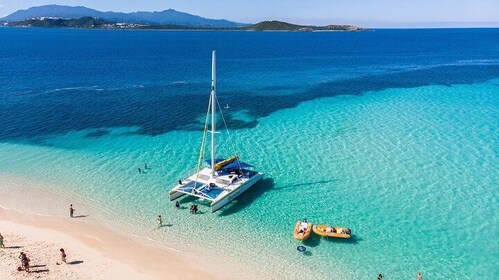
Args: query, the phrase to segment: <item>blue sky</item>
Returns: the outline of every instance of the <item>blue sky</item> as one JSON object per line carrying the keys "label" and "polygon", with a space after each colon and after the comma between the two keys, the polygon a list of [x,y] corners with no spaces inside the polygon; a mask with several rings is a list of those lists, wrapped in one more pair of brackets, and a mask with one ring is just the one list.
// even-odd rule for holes
{"label": "blue sky", "polygon": [[46,4],[79,5],[100,10],[129,12],[136,11],[157,11],[172,8],[177,10],[212,18],[223,18],[240,22],[253,23],[265,20],[274,19],[303,24],[354,24],[366,27],[420,27],[499,26],[499,0],[353,0],[227,0],[0,0],[0,17],[18,10]]}

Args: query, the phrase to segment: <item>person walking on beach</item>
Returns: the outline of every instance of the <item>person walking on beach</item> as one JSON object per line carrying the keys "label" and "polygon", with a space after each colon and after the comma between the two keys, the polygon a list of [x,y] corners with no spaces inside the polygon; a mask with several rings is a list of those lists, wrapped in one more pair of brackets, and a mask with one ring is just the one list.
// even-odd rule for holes
{"label": "person walking on beach", "polygon": [[162,227],[162,219],[161,215],[158,215],[157,222],[158,220],[158,229]]}
{"label": "person walking on beach", "polygon": [[29,259],[24,252],[21,252],[18,258],[21,260],[21,269],[23,269],[27,272],[29,273]]}
{"label": "person walking on beach", "polygon": [[21,268],[24,268],[24,261],[26,257],[27,256],[23,253],[25,252],[21,252],[19,256],[18,255],[18,259],[20,259],[21,263]]}
{"label": "person walking on beach", "polygon": [[62,248],[60,249],[61,257],[61,261],[67,264],[66,258],[66,254],[64,249]]}
{"label": "person walking on beach", "polygon": [[0,248],[5,249],[4,240],[4,238],[0,232]]}
{"label": "person walking on beach", "polygon": [[70,217],[73,218],[74,217],[74,213],[75,209],[74,209],[72,204],[71,203],[69,209]]}
{"label": "person walking on beach", "polygon": [[419,272],[418,271],[416,278],[418,280],[423,280],[422,274]]}
{"label": "person walking on beach", "polygon": [[24,264],[24,268],[27,273],[30,273],[30,263],[29,265],[30,260],[25,254]]}

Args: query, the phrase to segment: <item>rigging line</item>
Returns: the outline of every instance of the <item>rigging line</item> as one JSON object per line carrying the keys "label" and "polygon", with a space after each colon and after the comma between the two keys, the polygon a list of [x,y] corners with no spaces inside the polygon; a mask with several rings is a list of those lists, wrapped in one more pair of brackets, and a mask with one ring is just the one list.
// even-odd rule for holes
{"label": "rigging line", "polygon": [[204,159],[204,147],[206,136],[207,129],[208,125],[208,120],[210,108],[212,100],[212,97],[210,93],[210,98],[209,100],[207,112],[205,120],[205,124],[204,127],[202,140],[201,144],[200,151],[199,155],[197,168],[195,181],[193,191],[196,189],[197,185],[198,176],[200,167],[203,159]]}
{"label": "rigging line", "polygon": [[[220,111],[221,116],[223,121],[228,135],[229,141],[230,145],[231,144],[233,152],[237,155],[238,154],[238,150],[236,146],[235,148],[234,141],[233,142],[232,139],[230,132],[228,128],[222,111],[218,98],[215,97],[216,102]],[[238,162],[239,170],[243,170],[242,169],[240,162],[239,157],[238,155],[237,162]]]}

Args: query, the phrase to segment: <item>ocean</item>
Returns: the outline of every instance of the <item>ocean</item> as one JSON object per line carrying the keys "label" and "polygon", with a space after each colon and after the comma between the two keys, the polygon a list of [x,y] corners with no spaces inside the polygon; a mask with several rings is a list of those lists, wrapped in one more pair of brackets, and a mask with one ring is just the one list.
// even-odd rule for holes
{"label": "ocean", "polygon": [[[86,201],[95,217],[130,233],[182,251],[198,248],[234,259],[246,259],[257,268],[281,273],[283,279],[374,279],[380,272],[388,279],[411,279],[420,271],[428,279],[494,279],[499,275],[498,212],[499,29],[374,30],[366,32],[238,32],[91,30],[0,28],[0,175],[17,176],[47,183],[47,190]],[[219,157],[233,156],[232,145],[241,157],[266,175],[261,181],[222,210],[212,214],[204,203],[200,205],[201,215],[190,215],[187,210],[177,211],[166,195],[176,182],[195,171],[209,94],[211,77],[211,51],[217,50],[218,96],[228,125],[232,141],[225,130],[217,136]],[[348,226],[355,236],[350,240],[321,239],[315,236],[304,242],[307,254],[298,253],[292,233],[295,222],[304,218],[314,223]],[[155,218],[160,213],[174,225],[162,231],[154,230]],[[136,171],[146,163],[150,167],[143,175]],[[179,201],[187,206],[195,201],[185,197]],[[300,269],[311,272],[302,276]]]}

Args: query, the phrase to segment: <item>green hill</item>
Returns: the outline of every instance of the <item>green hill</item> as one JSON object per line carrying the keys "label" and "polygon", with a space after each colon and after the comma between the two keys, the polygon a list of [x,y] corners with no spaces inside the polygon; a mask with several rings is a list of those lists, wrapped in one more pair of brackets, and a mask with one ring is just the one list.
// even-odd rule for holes
{"label": "green hill", "polygon": [[50,18],[45,18],[29,19],[16,22],[8,24],[11,26],[30,27],[60,28],[102,28],[107,25],[112,24],[105,20],[96,18],[88,17],[83,17],[76,19]]}
{"label": "green hill", "polygon": [[257,31],[360,31],[365,29],[356,26],[348,25],[334,25],[320,26],[302,25],[298,25],[285,22],[277,21],[264,21],[244,28],[244,30]]}

